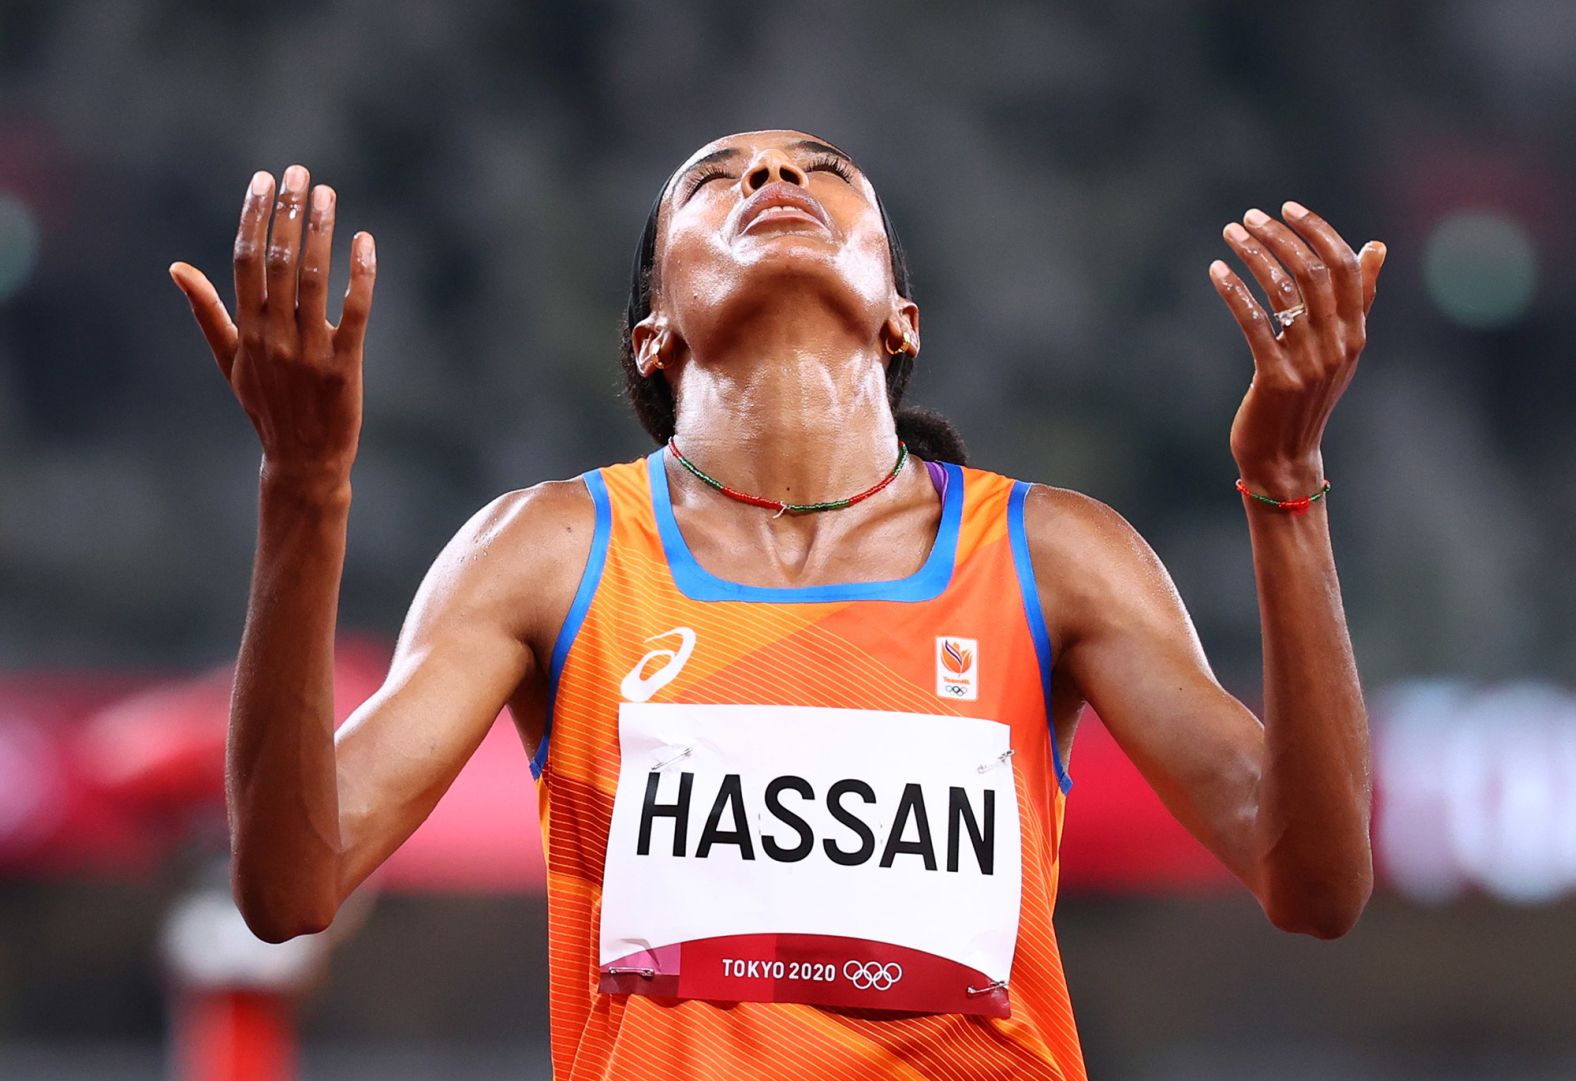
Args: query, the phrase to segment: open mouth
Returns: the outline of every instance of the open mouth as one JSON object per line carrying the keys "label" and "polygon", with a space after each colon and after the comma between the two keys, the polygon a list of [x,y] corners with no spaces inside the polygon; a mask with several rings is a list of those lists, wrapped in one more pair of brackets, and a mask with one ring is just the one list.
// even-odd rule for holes
{"label": "open mouth", "polygon": [[806,222],[828,229],[825,212],[815,200],[796,186],[780,181],[764,186],[746,202],[739,220],[738,231],[742,233],[757,225],[772,223]]}

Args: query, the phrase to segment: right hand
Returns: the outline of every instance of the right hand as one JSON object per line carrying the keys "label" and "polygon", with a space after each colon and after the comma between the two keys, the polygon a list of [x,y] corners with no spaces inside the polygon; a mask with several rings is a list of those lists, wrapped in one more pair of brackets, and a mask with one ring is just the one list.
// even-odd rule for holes
{"label": "right hand", "polygon": [[[287,168],[278,202],[273,203],[274,177],[265,171],[255,174],[244,201],[233,254],[237,318],[233,321],[209,279],[188,263],[175,262],[168,271],[186,296],[220,370],[255,427],[263,449],[265,472],[305,478],[348,480],[361,427],[363,342],[371,304],[376,266],[372,235],[360,231],[352,238],[350,279],[338,327],[327,322],[326,298],[336,200],[334,190],[322,184],[313,189],[310,212],[306,214],[309,174],[302,165]],[[274,212],[271,243],[268,236],[271,205]],[[304,249],[301,242],[303,219],[307,228]]]}

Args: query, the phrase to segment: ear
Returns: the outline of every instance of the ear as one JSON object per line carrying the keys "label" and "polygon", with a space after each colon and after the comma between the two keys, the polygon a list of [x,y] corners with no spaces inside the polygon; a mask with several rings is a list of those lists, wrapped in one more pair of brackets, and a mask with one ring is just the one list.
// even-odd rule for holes
{"label": "ear", "polygon": [[636,365],[642,377],[649,378],[658,370],[664,368],[671,353],[672,336],[668,328],[666,317],[654,312],[638,323],[631,329],[631,343]]}
{"label": "ear", "polygon": [[883,324],[880,336],[882,346],[889,355],[906,353],[910,356],[917,356],[920,346],[919,327],[920,319],[918,306],[910,300],[899,298],[892,313]]}

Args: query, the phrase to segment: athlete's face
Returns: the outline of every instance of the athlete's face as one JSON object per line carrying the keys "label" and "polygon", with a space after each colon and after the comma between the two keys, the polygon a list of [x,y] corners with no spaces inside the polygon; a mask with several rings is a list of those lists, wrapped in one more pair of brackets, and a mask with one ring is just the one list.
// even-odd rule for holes
{"label": "athlete's face", "polygon": [[711,325],[751,306],[789,295],[813,296],[840,314],[850,327],[867,329],[873,342],[884,321],[913,306],[894,292],[888,244],[873,187],[842,151],[805,133],[788,129],[735,134],[701,147],[671,178],[659,213],[653,306],[684,339],[706,338]]}

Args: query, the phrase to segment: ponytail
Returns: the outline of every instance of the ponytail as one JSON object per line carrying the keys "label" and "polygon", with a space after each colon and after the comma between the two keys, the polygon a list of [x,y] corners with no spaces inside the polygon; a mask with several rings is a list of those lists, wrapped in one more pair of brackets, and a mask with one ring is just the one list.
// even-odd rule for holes
{"label": "ponytail", "polygon": [[905,443],[912,454],[924,460],[967,464],[967,449],[959,432],[946,418],[936,411],[917,406],[910,406],[897,410],[895,416],[897,435]]}

